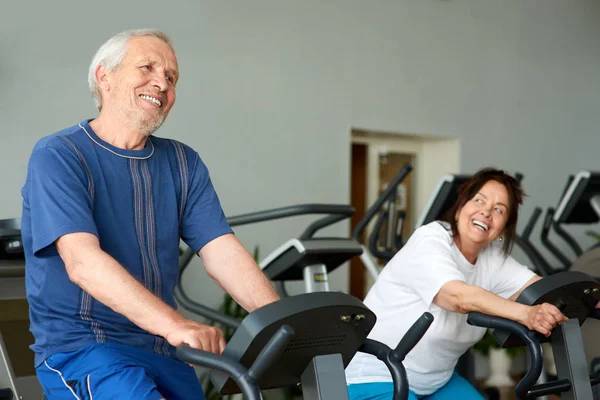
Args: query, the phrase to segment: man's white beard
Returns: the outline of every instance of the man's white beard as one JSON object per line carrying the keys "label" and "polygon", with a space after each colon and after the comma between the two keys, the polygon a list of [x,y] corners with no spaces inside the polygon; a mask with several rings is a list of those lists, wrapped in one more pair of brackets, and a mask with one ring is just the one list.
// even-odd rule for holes
{"label": "man's white beard", "polygon": [[142,134],[148,137],[161,127],[164,122],[164,117],[161,113],[158,118],[142,118],[135,120],[130,121],[135,124],[135,128]]}
{"label": "man's white beard", "polygon": [[149,115],[145,112],[141,110],[133,112],[122,112],[125,119],[130,126],[132,128],[139,133],[147,137],[153,134],[163,124],[165,119],[163,114],[161,112],[158,117],[154,117]]}

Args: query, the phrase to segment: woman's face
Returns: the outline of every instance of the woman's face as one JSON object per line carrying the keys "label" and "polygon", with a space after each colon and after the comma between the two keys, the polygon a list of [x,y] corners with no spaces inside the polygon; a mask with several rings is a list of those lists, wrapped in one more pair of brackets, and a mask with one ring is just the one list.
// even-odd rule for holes
{"label": "woman's face", "polygon": [[461,242],[464,244],[466,240],[472,243],[483,247],[502,235],[508,218],[509,202],[509,198],[508,193],[504,185],[494,180],[490,180],[484,184],[476,195],[468,201],[460,210],[457,216],[457,227]]}

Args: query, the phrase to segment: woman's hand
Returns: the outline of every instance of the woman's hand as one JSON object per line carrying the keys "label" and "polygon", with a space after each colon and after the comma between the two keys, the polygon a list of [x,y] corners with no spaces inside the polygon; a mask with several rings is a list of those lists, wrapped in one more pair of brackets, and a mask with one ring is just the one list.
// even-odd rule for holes
{"label": "woman's hand", "polygon": [[550,336],[552,330],[559,324],[569,319],[555,306],[548,303],[544,303],[542,304],[528,307],[525,314],[520,322],[528,328],[528,329],[537,331],[547,337]]}

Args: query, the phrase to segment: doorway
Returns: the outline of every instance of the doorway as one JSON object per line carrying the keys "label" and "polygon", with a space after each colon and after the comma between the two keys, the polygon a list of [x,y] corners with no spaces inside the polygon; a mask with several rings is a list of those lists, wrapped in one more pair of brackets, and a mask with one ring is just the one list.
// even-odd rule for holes
{"label": "doorway", "polygon": [[[351,233],[368,209],[405,164],[410,163],[414,168],[397,189],[394,215],[391,221],[401,221],[402,225],[401,241],[406,242],[415,229],[415,224],[426,205],[428,199],[442,176],[452,173],[459,173],[459,139],[372,131],[354,128],[351,132],[351,152],[350,173],[351,203],[355,208],[355,213],[351,220]],[[350,263],[349,293],[362,300],[373,283],[371,275],[367,274],[361,259],[355,256]],[[359,240],[365,246],[374,224],[369,225]],[[384,246],[383,241],[391,239],[380,234],[378,244]],[[379,267],[384,268],[383,263],[379,261]],[[382,231],[387,230],[384,222]]]}

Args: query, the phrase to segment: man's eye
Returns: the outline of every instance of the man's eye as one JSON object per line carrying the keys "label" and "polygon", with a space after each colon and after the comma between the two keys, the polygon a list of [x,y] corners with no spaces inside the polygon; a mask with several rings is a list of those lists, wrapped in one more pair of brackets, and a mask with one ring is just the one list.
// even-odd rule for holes
{"label": "man's eye", "polygon": [[140,68],[144,69],[149,70],[151,69],[151,66],[149,65],[145,65]]}

